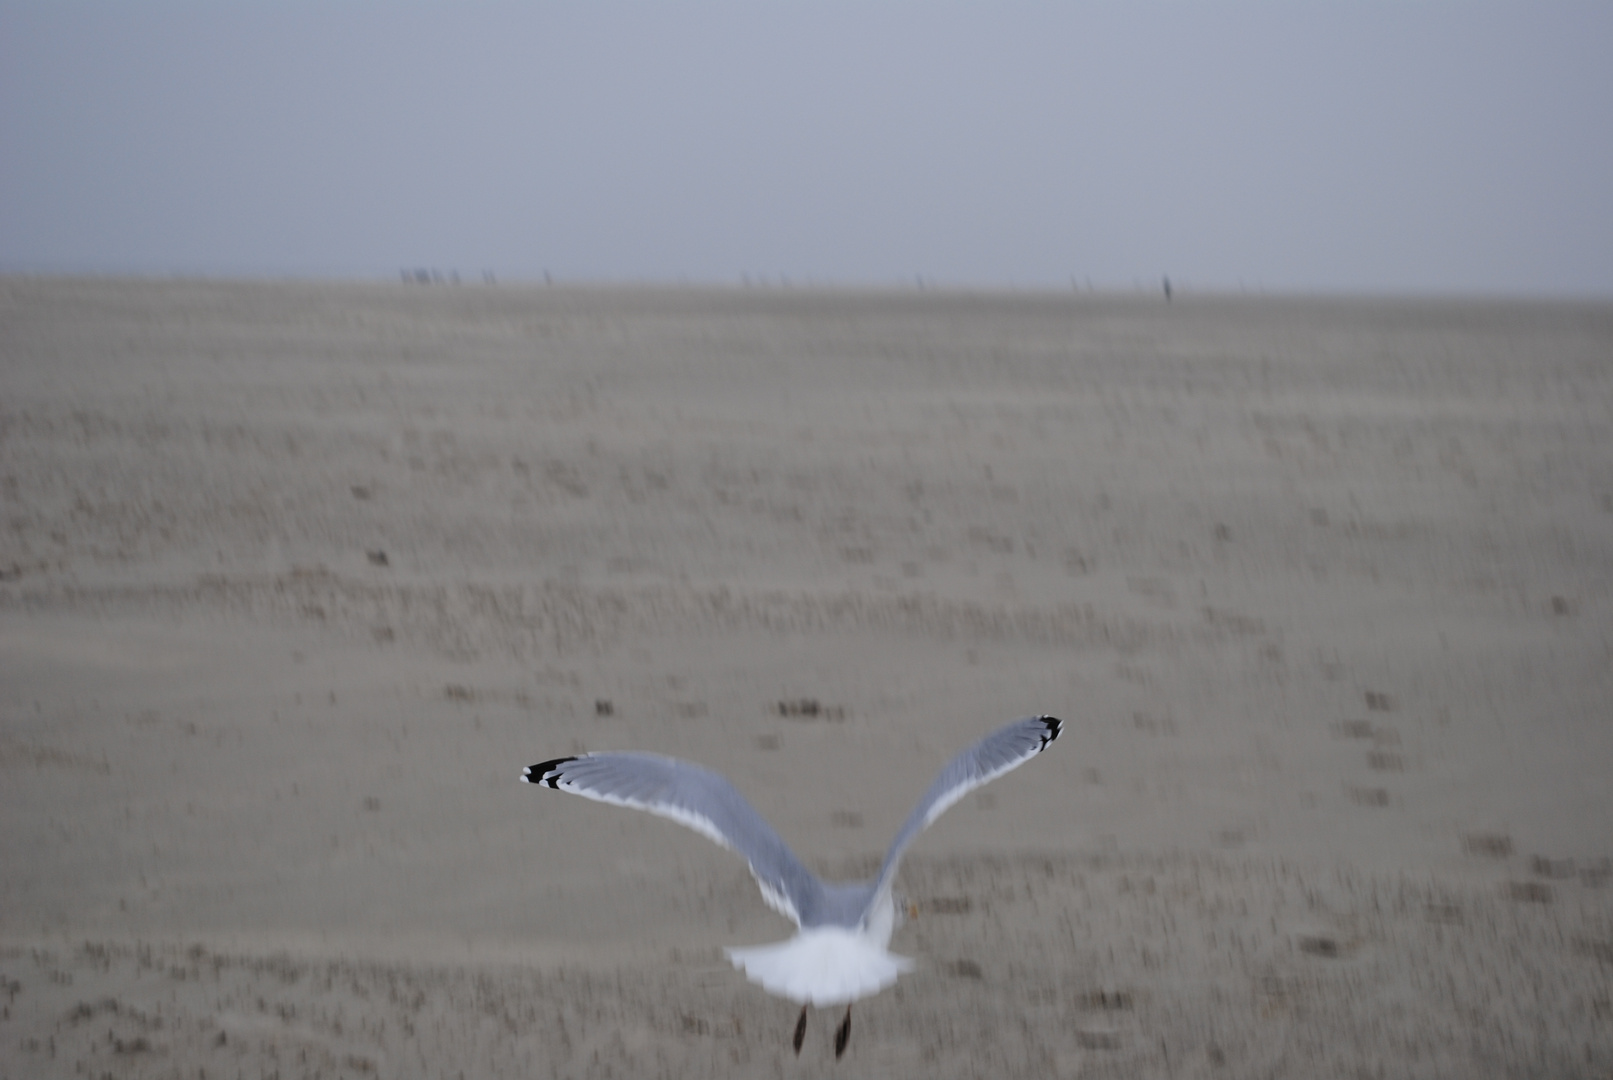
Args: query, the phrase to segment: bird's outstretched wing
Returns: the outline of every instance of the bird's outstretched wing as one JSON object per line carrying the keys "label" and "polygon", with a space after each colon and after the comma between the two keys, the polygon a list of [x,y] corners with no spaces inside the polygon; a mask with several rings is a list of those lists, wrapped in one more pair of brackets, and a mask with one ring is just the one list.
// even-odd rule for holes
{"label": "bird's outstretched wing", "polygon": [[647,811],[687,826],[746,859],[767,904],[800,926],[820,905],[824,886],[797,858],[768,823],[722,775],[679,759],[638,752],[601,752],[549,760],[524,769],[524,781],[604,802]]}
{"label": "bird's outstretched wing", "polygon": [[923,830],[967,793],[1014,769],[1047,748],[1061,733],[1062,721],[1049,715],[1015,721],[988,735],[959,754],[946,765],[919,802],[892,842],[878,875],[875,896],[889,887],[904,851]]}

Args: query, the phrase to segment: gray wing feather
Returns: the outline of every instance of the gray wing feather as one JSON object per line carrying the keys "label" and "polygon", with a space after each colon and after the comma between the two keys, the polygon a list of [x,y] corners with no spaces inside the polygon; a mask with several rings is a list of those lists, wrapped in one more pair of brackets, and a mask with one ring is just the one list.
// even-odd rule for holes
{"label": "gray wing feather", "polygon": [[1062,721],[1050,715],[1018,720],[988,735],[958,755],[943,768],[893,840],[877,878],[876,895],[889,885],[904,852],[917,836],[941,814],[969,792],[1019,766],[1048,747],[1061,733]]}
{"label": "gray wing feather", "polygon": [[767,903],[800,926],[804,918],[810,923],[823,898],[823,885],[788,848],[776,832],[726,779],[714,771],[674,758],[637,752],[603,752],[556,759],[524,769],[523,780],[612,804],[640,809],[680,823],[745,857]]}

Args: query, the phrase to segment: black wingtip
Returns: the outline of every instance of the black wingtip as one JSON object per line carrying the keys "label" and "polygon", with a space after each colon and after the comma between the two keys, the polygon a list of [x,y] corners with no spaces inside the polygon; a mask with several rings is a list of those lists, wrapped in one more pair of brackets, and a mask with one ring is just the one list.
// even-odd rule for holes
{"label": "black wingtip", "polygon": [[1037,718],[1045,725],[1045,731],[1041,737],[1042,741],[1040,749],[1045,749],[1050,743],[1058,738],[1062,731],[1063,722],[1056,717],[1044,715]]}
{"label": "black wingtip", "polygon": [[577,760],[577,756],[570,756],[553,759],[524,768],[522,778],[524,782],[536,784],[546,784],[553,789],[558,787],[558,782],[560,778],[560,767],[569,762]]}

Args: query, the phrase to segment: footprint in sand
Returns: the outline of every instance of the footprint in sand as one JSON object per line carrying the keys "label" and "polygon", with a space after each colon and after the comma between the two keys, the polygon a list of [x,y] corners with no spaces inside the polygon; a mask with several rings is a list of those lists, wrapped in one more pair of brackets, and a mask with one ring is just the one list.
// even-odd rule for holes
{"label": "footprint in sand", "polygon": [[1511,836],[1495,833],[1470,833],[1461,837],[1462,847],[1465,854],[1488,858],[1501,859],[1510,857],[1513,851],[1513,842]]}

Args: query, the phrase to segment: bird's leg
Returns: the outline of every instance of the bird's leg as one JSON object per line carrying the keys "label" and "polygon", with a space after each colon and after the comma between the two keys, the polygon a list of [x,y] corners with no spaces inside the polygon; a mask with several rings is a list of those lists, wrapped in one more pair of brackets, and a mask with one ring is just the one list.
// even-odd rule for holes
{"label": "bird's leg", "polygon": [[849,1004],[844,1018],[836,1030],[835,1037],[835,1055],[837,1060],[842,1056],[849,1040],[849,1036],[851,1017],[851,1008]]}
{"label": "bird's leg", "polygon": [[807,1005],[803,1005],[795,1030],[793,1040],[794,1053],[799,1056],[806,1032],[807,1022]]}

